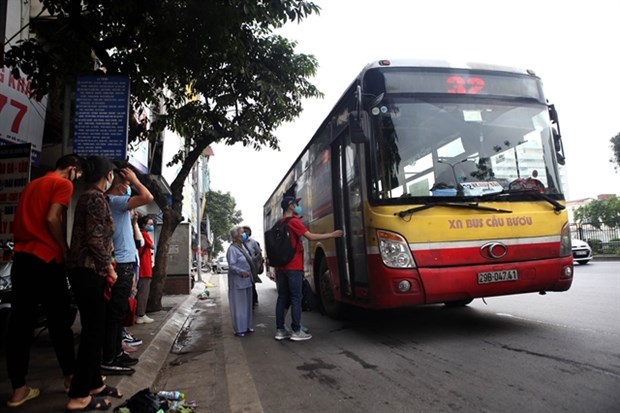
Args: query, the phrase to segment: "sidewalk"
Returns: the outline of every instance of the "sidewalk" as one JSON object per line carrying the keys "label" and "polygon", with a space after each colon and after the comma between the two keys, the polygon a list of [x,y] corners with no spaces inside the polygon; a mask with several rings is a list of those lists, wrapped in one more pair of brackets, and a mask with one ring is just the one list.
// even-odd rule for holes
{"label": "sidewalk", "polygon": [[[140,361],[134,368],[136,372],[130,376],[108,376],[106,383],[120,389],[124,395],[123,399],[110,398],[113,408],[140,390],[152,386],[169,353],[174,341],[190,313],[193,306],[197,300],[197,295],[204,287],[204,283],[197,283],[193,291],[188,295],[169,295],[162,298],[162,311],[147,314],[156,321],[150,324],[135,325],[128,328],[132,335],[143,340],[143,344],[130,356],[138,357]],[[63,379],[46,329],[35,338],[31,349],[30,372],[27,378],[28,385],[41,389],[41,395],[19,407],[10,409],[6,405],[12,390],[6,371],[6,359],[5,348],[0,348],[0,412],[35,413],[64,412],[67,399],[63,386]],[[73,330],[77,337],[81,328],[77,320]],[[202,273],[203,282],[209,281],[212,273]]]}

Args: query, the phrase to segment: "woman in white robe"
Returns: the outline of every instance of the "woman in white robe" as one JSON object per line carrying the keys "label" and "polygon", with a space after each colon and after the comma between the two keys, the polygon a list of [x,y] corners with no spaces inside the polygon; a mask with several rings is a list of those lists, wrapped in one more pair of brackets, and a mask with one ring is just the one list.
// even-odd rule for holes
{"label": "woman in white robe", "polygon": [[244,246],[242,238],[244,234],[242,227],[234,227],[230,232],[231,237],[233,242],[228,249],[226,257],[228,262],[228,290],[229,306],[232,319],[232,323],[235,335],[241,337],[248,333],[253,333],[253,320],[252,301],[253,273],[252,262],[247,251]]}

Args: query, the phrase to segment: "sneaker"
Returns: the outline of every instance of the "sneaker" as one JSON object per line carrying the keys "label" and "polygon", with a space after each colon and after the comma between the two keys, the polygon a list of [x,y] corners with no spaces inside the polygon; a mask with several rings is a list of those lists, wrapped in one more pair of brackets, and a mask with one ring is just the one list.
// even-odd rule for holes
{"label": "sneaker", "polygon": [[132,353],[138,351],[138,348],[133,346],[131,346],[124,342],[121,343],[122,349],[125,353]]}
{"label": "sneaker", "polygon": [[136,318],[136,324],[148,324],[154,322],[154,319],[152,319],[146,315],[144,315]]}
{"label": "sneaker", "polygon": [[132,336],[132,335],[128,333],[123,337],[122,341],[128,345],[131,346],[138,346],[142,345],[143,341]]}
{"label": "sneaker", "polygon": [[127,367],[132,366],[138,363],[138,358],[130,357],[127,353],[123,353],[115,358],[112,364],[115,365]]}
{"label": "sneaker", "polygon": [[[310,333],[310,332],[309,328],[306,327],[302,325],[301,324],[300,329],[305,333]],[[293,332],[291,328],[287,326],[285,326],[286,331],[290,334],[288,335],[292,335]]]}
{"label": "sneaker", "polygon": [[293,332],[291,336],[290,335],[290,340],[295,341],[303,341],[308,340],[312,338],[312,335],[309,334],[304,332],[304,331],[301,330],[297,332]]}
{"label": "sneaker", "polygon": [[101,372],[110,375],[131,375],[135,373],[135,370],[131,367],[115,365],[114,363],[110,363],[106,364],[101,364]]}
{"label": "sneaker", "polygon": [[291,338],[291,334],[285,329],[277,329],[275,337],[276,340],[282,340]]}

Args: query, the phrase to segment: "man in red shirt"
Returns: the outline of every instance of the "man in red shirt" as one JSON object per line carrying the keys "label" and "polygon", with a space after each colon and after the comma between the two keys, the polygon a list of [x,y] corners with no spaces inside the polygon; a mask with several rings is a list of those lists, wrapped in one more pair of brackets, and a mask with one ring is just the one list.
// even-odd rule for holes
{"label": "man in red shirt", "polygon": [[[312,335],[301,330],[301,318],[302,282],[304,277],[302,236],[311,241],[317,241],[340,237],[344,234],[341,229],[328,233],[313,233],[308,230],[299,218],[302,212],[302,208],[300,204],[301,198],[287,196],[282,199],[281,205],[283,212],[282,220],[288,219],[288,225],[292,245],[295,249],[295,254],[292,260],[283,266],[276,269],[276,278],[278,293],[276,308],[276,324],[277,329],[275,337],[276,340],[290,339],[294,341],[301,341],[311,339]],[[292,334],[285,329],[285,310],[291,305]]]}
{"label": "man in red shirt", "polygon": [[16,407],[40,395],[38,389],[28,387],[26,383],[31,345],[38,306],[42,305],[47,317],[47,325],[58,361],[65,377],[65,388],[69,385],[74,369],[75,360],[73,334],[70,323],[70,295],[64,265],[68,252],[66,232],[66,211],[73,193],[73,181],[79,178],[82,173],[81,159],[76,155],[72,154],[61,157],[57,162],[55,170],[29,183],[24,189],[20,197],[14,218],[14,252],[11,272],[12,290],[12,309],[8,332],[7,355],[7,372],[12,383],[13,393],[6,406]]}

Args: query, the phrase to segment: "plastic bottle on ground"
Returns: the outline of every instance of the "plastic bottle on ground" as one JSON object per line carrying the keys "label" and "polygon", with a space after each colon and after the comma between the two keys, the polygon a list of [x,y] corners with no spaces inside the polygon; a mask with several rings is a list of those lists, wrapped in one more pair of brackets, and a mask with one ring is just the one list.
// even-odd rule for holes
{"label": "plastic bottle on ground", "polygon": [[185,398],[185,397],[184,393],[177,391],[161,391],[157,392],[158,396],[162,397],[168,400],[180,400]]}

